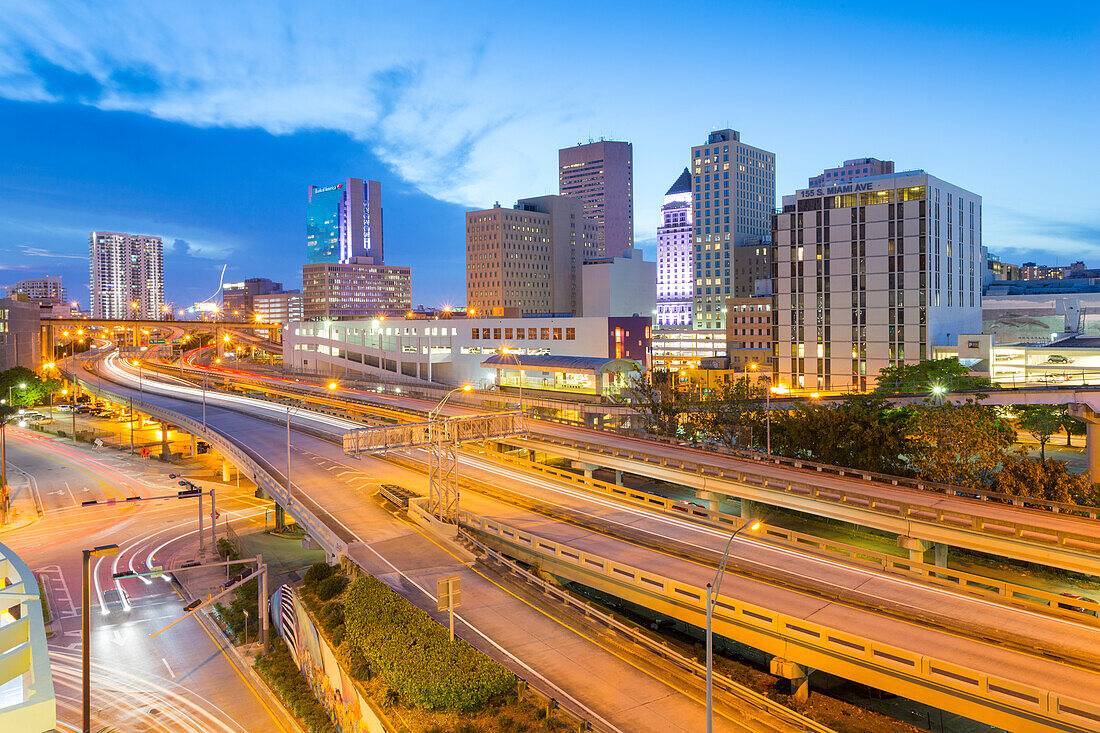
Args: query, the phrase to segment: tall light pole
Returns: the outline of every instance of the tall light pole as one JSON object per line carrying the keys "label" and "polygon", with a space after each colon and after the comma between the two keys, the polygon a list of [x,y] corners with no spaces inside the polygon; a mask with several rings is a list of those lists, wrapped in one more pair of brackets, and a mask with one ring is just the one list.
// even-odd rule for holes
{"label": "tall light pole", "polygon": [[120,550],[117,544],[98,546],[92,550],[83,549],[82,604],[82,625],[81,629],[82,647],[82,689],[83,733],[91,733],[90,698],[90,620],[91,616],[90,581],[90,558],[117,554]]}
{"label": "tall light pole", "polygon": [[706,607],[706,733],[713,733],[713,654],[712,621],[713,609],[716,602],[719,587],[725,571],[733,539],[742,531],[747,528],[756,531],[761,525],[760,521],[753,519],[749,519],[740,527],[732,533],[726,545],[714,580],[706,586],[707,594]]}

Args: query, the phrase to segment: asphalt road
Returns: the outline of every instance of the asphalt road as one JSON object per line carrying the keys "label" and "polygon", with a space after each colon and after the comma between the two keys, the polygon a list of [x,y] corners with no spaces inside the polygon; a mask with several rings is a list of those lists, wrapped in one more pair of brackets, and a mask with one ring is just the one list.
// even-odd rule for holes
{"label": "asphalt road", "polygon": [[[80,502],[174,493],[179,487],[167,477],[168,466],[81,446],[18,429],[8,431],[7,457],[37,488],[45,512],[42,519],[0,531],[0,539],[22,557],[44,582],[54,620],[49,642],[61,730],[79,730],[81,717],[80,624],[82,549],[117,542],[120,554],[92,560],[92,692],[93,726],[113,726],[121,731],[286,731],[299,730],[250,671],[227,652],[228,642],[209,625],[190,618],[153,639],[151,634],[182,615],[183,597],[166,578],[112,580],[113,573],[125,570],[144,571],[149,560],[168,565],[196,556],[197,511],[194,499],[79,507]],[[234,495],[230,487],[219,487],[219,510],[228,521],[247,522],[263,511],[249,493]],[[122,589],[128,598],[126,603],[106,603],[107,592]]]}
{"label": "asphalt road", "polygon": [[[734,575],[723,583],[723,595],[749,600],[760,605],[963,666],[1085,699],[1100,699],[1100,676],[1091,670],[1003,646],[994,639],[981,640],[836,602],[772,583]],[[840,588],[851,590],[866,586],[865,592],[896,603],[911,604],[932,615],[954,614],[958,623],[978,626],[1032,637],[1052,647],[1063,644],[1084,653],[1093,653],[1098,641],[1097,631],[1065,620],[1043,618],[1038,615],[861,570],[799,556],[788,551],[772,550],[770,559],[761,560],[762,547],[748,540],[738,544],[736,555],[785,567],[789,571]],[[471,498],[466,507],[575,547],[702,587],[713,575],[713,569],[678,556],[554,520],[492,500]],[[358,503],[346,484],[348,475],[359,473],[360,481],[387,474],[377,461],[348,459],[336,444],[303,435],[294,437],[295,457],[291,468],[297,485],[334,516],[345,518]],[[640,528],[656,536],[691,542],[712,551],[724,544],[721,533],[703,529],[691,523],[628,510],[573,495],[557,497],[556,502]],[[282,436],[238,411],[219,414],[224,430],[253,445],[256,452],[269,455]],[[522,478],[526,487],[545,485],[545,479],[516,475],[507,480],[510,486]],[[822,481],[856,483],[835,477],[823,477]],[[237,403],[236,410],[254,409],[245,403]],[[327,429],[339,434],[339,422]],[[499,473],[488,479],[501,482]],[[173,399],[172,409],[182,409]]]}

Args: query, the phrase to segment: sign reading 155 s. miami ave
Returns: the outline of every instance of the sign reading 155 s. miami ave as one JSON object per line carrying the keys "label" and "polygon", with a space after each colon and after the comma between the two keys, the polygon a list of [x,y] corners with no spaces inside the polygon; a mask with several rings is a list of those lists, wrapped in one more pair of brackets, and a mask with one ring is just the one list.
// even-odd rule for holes
{"label": "sign reading 155 s. miami ave", "polygon": [[834,195],[859,192],[873,191],[873,183],[854,183],[850,184],[804,189],[797,191],[797,197],[802,198],[809,197]]}

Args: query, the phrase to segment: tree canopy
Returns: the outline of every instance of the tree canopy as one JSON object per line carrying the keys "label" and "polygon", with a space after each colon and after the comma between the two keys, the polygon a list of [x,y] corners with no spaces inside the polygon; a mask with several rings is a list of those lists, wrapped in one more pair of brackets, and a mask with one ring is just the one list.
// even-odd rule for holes
{"label": "tree canopy", "polygon": [[947,391],[986,389],[991,388],[992,384],[989,379],[972,374],[969,369],[953,358],[946,358],[886,367],[879,370],[879,375],[874,392],[881,394],[895,394],[917,392],[932,392],[934,387],[939,387]]}
{"label": "tree canopy", "polygon": [[961,404],[923,405],[913,409],[909,427],[909,462],[916,474],[931,481],[975,488],[988,486],[1007,455],[1008,449],[1015,440],[1015,432],[1004,418],[993,408],[969,400]]}
{"label": "tree canopy", "polygon": [[882,396],[873,394],[849,395],[838,404],[803,403],[793,410],[776,413],[772,421],[772,451],[782,455],[883,473],[899,473],[905,470],[904,455],[906,447],[906,416],[904,411],[892,408]]}
{"label": "tree canopy", "polygon": [[0,373],[0,399],[7,400],[10,393],[12,406],[29,406],[46,402],[50,394],[60,390],[61,384],[60,380],[42,378],[33,371],[24,367],[14,367]]}

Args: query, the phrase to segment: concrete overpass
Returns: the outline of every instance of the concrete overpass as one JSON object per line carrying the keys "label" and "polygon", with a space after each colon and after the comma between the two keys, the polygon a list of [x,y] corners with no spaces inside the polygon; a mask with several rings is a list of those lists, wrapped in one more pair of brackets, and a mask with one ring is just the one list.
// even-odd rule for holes
{"label": "concrete overpass", "polygon": [[[957,635],[890,618],[744,577],[728,585],[720,610],[719,632],[773,656],[773,671],[798,681],[807,678],[810,669],[821,669],[1019,731],[1081,731],[1094,729],[1100,711],[1092,701],[1100,699],[1100,679],[1093,670],[1085,672],[1071,663],[1053,662],[993,641],[961,640]],[[536,560],[553,574],[610,592],[692,624],[699,625],[701,587],[713,570],[667,552],[659,552],[600,533],[579,531],[575,526],[480,498],[476,513],[467,509],[466,525],[521,559]],[[996,627],[1034,638],[1038,647],[1071,641],[1074,649],[1095,649],[1094,630],[1049,625],[1052,620],[998,618],[1006,611],[977,606],[954,613],[960,623],[980,616]],[[237,443],[278,440],[279,427],[237,412],[236,407],[224,434]],[[339,449],[322,441],[310,441],[310,449],[322,460],[344,471]],[[693,543],[719,547],[726,537],[721,532],[707,536],[689,535]],[[930,594],[922,602],[931,614],[949,604],[942,595]],[[652,516],[632,515],[627,519],[633,526],[656,521]],[[329,515],[325,520],[343,525],[352,514]],[[821,567],[797,571],[806,578],[821,575]],[[341,490],[335,481],[325,491],[331,497]],[[650,528],[649,534],[662,537],[668,529]],[[903,600],[918,591],[907,587]],[[691,530],[680,523],[677,533]],[[847,581],[863,585],[867,578]]]}
{"label": "concrete overpass", "polygon": [[[699,449],[677,442],[638,438],[539,420],[530,420],[530,436],[506,441],[509,445],[566,458],[589,471],[598,466],[692,487],[705,503],[727,497],[814,514],[894,533],[913,558],[938,557],[942,565],[950,545],[1100,576],[1100,508],[1032,500],[900,477],[883,475],[793,459]],[[252,383],[273,394],[308,396],[311,401],[345,413],[357,403],[372,406],[389,418],[401,418],[402,411],[423,416],[434,404],[410,397],[341,388],[334,391],[306,382],[227,371],[238,384]],[[1019,391],[1016,399],[1073,399],[1073,395],[1041,389]],[[446,406],[443,414],[469,413],[469,408]],[[1099,400],[1100,389],[1084,391]],[[901,399],[924,399],[912,394]]]}

